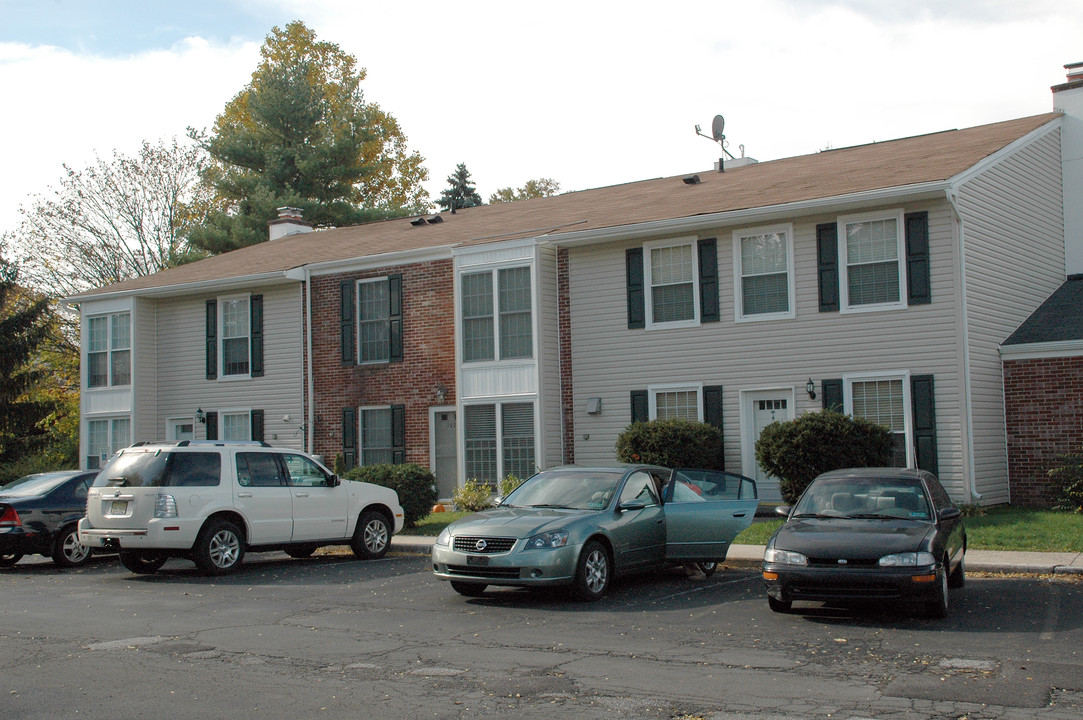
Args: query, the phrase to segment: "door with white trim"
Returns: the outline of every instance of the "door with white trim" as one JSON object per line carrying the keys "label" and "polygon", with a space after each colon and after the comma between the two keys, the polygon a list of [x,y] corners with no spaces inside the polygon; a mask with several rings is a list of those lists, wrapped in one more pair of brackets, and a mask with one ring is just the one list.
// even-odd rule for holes
{"label": "door with white trim", "polygon": [[773,422],[793,420],[793,391],[789,389],[749,392],[744,394],[745,404],[745,436],[743,440],[743,466],[746,475],[756,480],[759,498],[762,501],[776,502],[782,499],[778,479],[770,475],[761,468],[755,458],[755,445],[764,429]]}

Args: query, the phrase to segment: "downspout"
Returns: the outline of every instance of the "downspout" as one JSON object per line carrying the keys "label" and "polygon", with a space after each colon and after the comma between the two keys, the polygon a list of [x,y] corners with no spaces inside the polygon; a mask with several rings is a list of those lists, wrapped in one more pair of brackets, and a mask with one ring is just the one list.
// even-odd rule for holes
{"label": "downspout", "polygon": [[963,218],[957,204],[957,198],[953,188],[949,188],[945,193],[958,228],[958,247],[960,267],[960,281],[963,369],[962,396],[963,413],[966,419],[966,436],[967,474],[969,478],[966,488],[969,496],[968,503],[979,501],[982,496],[976,489],[975,464],[973,431],[974,425],[971,392],[971,371],[969,345],[969,330],[967,306],[967,287],[966,283],[967,271],[965,244],[965,231]]}
{"label": "downspout", "polygon": [[309,268],[304,267],[305,303],[306,310],[305,327],[306,360],[307,368],[306,376],[307,389],[306,418],[305,422],[306,432],[306,446],[305,451],[311,454],[314,448],[314,391],[312,345],[311,276]]}

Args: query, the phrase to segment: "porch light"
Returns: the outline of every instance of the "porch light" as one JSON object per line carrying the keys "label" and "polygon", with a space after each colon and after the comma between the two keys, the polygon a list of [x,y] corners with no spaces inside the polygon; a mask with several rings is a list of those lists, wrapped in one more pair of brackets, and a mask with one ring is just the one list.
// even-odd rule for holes
{"label": "porch light", "polygon": [[810,400],[815,400],[816,398],[815,385],[813,381],[810,376],[807,382],[805,388]]}
{"label": "porch light", "polygon": [[206,414],[200,407],[195,414],[195,418],[198,423],[202,424],[206,424]]}

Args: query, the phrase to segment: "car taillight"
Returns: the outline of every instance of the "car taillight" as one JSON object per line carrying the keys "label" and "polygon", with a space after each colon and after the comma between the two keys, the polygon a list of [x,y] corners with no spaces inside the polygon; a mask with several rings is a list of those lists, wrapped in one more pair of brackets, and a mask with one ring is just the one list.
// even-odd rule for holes
{"label": "car taillight", "polygon": [[177,504],[174,496],[167,494],[158,494],[155,499],[154,514],[154,518],[165,518],[178,517]]}
{"label": "car taillight", "polygon": [[0,527],[14,527],[21,526],[21,520],[18,514],[14,508],[10,506],[6,506],[0,514]]}

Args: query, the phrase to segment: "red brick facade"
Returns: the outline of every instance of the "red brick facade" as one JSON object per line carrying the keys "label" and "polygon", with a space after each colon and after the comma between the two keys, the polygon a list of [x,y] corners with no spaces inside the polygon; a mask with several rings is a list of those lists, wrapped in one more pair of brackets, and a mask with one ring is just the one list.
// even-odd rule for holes
{"label": "red brick facade", "polygon": [[1048,506],[1050,502],[1047,474],[1058,455],[1083,448],[1083,357],[1004,361],[1004,383],[1011,504],[1026,506]]}
{"label": "red brick facade", "polygon": [[[455,350],[453,261],[449,259],[311,278],[313,375],[315,415],[314,452],[322,455],[329,465],[343,449],[342,425],[344,408],[401,404],[405,406],[406,462],[429,466],[429,408],[433,405],[455,405]],[[340,283],[393,275],[402,275],[403,362],[358,365],[343,363],[341,354]],[[439,385],[446,389],[446,397],[438,400],[436,390]]]}
{"label": "red brick facade", "polygon": [[561,382],[560,386],[563,441],[563,453],[562,464],[575,464],[574,408],[573,401],[571,332],[569,280],[569,254],[567,248],[558,248],[557,254],[558,312],[559,357]]}

